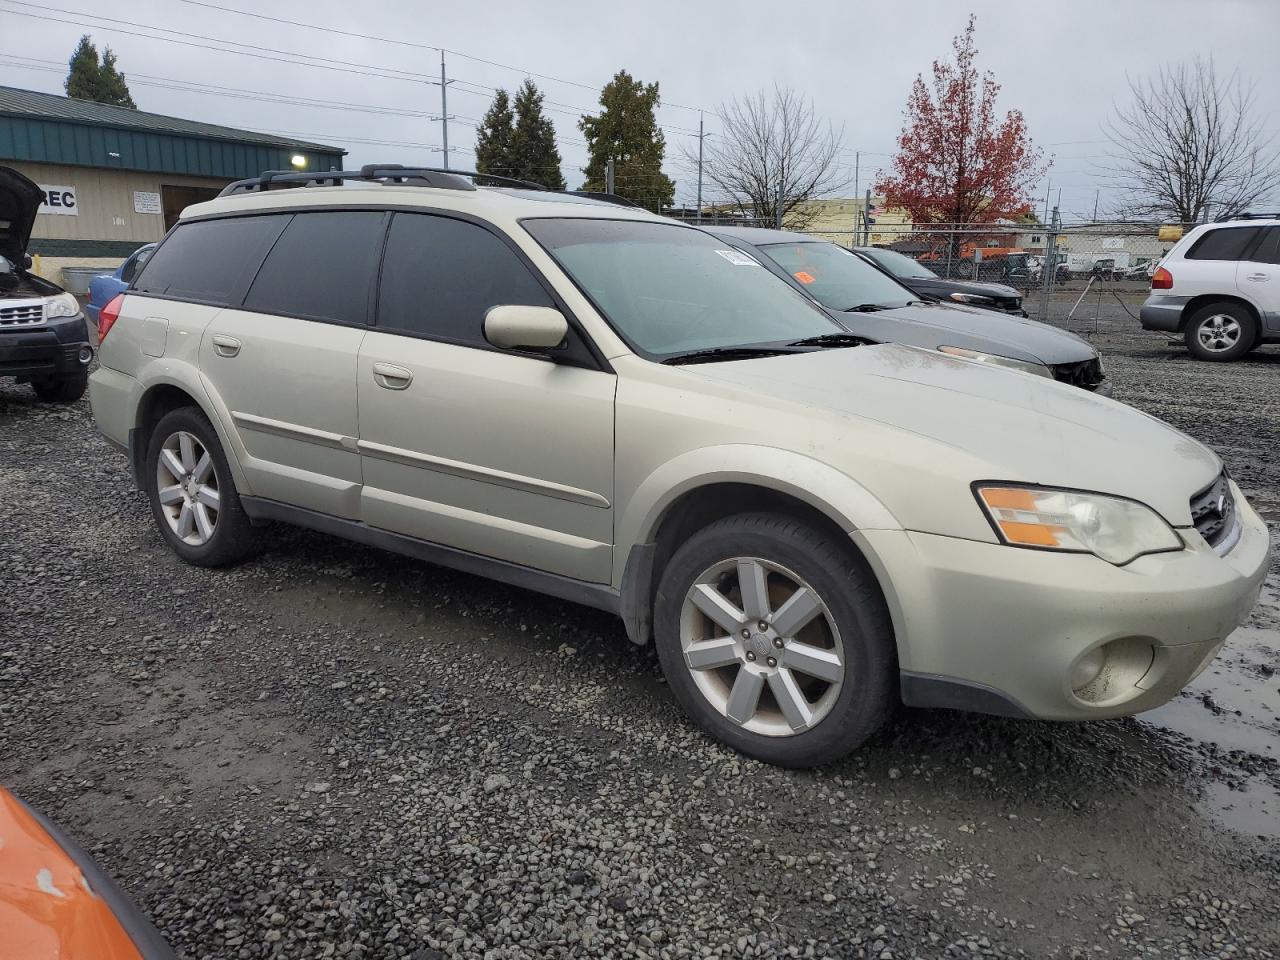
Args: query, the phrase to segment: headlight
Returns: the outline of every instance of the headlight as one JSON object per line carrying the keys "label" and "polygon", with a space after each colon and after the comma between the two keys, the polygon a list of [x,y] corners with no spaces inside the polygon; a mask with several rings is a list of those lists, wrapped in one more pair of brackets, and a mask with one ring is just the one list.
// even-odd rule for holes
{"label": "headlight", "polygon": [[49,299],[46,303],[45,315],[47,319],[76,316],[80,311],[79,303],[74,296],[68,293],[64,293]]}
{"label": "headlight", "polygon": [[1123,565],[1144,554],[1180,550],[1184,544],[1169,524],[1149,507],[1134,501],[1098,494],[1044,488],[1001,485],[978,485],[974,491],[1002,542],[1008,545],[1071,552],[1087,552],[1116,565]]}
{"label": "headlight", "polygon": [[994,299],[986,296],[974,294],[956,292],[949,295],[950,300],[957,302],[978,305],[991,305],[995,303]]}
{"label": "headlight", "polygon": [[939,346],[938,350],[946,354],[983,363],[1019,370],[1037,375],[1052,378],[1052,373],[1047,366],[1039,363],[995,355],[953,346]]}

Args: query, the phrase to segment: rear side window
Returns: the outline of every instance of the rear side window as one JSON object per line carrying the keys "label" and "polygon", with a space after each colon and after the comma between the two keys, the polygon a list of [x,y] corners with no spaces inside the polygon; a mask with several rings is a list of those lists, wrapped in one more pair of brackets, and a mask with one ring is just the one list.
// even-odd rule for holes
{"label": "rear side window", "polygon": [[134,289],[139,292],[222,305],[239,305],[263,258],[289,220],[289,214],[189,222],[180,224],[155,252],[135,281]]}
{"label": "rear side window", "polygon": [[377,325],[393,330],[412,332],[474,346],[488,346],[483,334],[483,318],[489,308],[496,305],[528,305],[554,307],[555,303],[527,267],[503,241],[485,229],[467,222],[433,215],[397,213],[392,221],[383,265]]}
{"label": "rear side window", "polygon": [[1280,264],[1280,227],[1272,227],[1267,230],[1260,244],[1249,256],[1249,261],[1272,264]]}
{"label": "rear side window", "polygon": [[375,211],[328,211],[296,214],[271,249],[244,301],[244,309],[311,319],[356,324],[366,323],[373,276],[381,247],[384,213]]}
{"label": "rear side window", "polygon": [[1186,255],[1186,259],[1232,261],[1241,259],[1245,251],[1257,236],[1261,228],[1255,227],[1217,228],[1208,232],[1196,242]]}

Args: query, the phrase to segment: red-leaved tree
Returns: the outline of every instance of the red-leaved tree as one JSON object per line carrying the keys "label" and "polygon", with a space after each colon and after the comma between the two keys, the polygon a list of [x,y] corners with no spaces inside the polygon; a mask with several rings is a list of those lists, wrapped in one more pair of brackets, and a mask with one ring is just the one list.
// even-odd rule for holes
{"label": "red-leaved tree", "polygon": [[954,62],[933,62],[931,87],[918,74],[904,113],[906,122],[898,140],[899,148],[890,172],[881,174],[875,189],[884,195],[887,206],[906,208],[915,223],[986,223],[1027,214],[1032,206],[1030,190],[1043,176],[1049,165],[1042,162],[1041,151],[1031,143],[1021,111],[1009,110],[1001,120],[996,116],[996,99],[1001,87],[990,72],[980,72],[975,64],[975,17],[971,15],[964,33],[953,40]]}

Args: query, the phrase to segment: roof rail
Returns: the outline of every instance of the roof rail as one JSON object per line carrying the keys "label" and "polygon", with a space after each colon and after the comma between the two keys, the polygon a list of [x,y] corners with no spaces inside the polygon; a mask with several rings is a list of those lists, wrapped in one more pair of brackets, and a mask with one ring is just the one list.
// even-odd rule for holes
{"label": "roof rail", "polygon": [[641,205],[627,198],[615,194],[593,191],[580,190],[572,191],[556,191],[569,195],[581,197],[618,205],[644,209]]}
{"label": "roof rail", "polygon": [[1243,213],[1230,214],[1222,216],[1214,221],[1218,223],[1239,220],[1280,219],[1280,212],[1273,212],[1269,213],[1261,212],[1241,212]]}
{"label": "roof rail", "polygon": [[474,180],[528,189],[545,190],[543,185],[528,181],[473,171],[463,171],[434,167],[408,167],[398,164],[367,164],[358,171],[330,171],[326,172],[266,171],[257,177],[236,181],[226,186],[218,196],[224,196],[300,186],[339,186],[346,181],[382,182],[387,184],[410,185],[470,191],[476,189]]}

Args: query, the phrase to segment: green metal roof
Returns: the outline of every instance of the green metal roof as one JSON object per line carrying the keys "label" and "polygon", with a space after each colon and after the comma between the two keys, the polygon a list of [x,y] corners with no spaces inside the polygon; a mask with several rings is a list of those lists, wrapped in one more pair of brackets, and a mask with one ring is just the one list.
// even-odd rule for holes
{"label": "green metal roof", "polygon": [[322,171],[340,166],[345,149],[291,138],[204,123],[0,85],[0,159],[236,179],[255,176],[267,169],[292,169],[291,159],[296,153],[307,157],[306,171]]}

